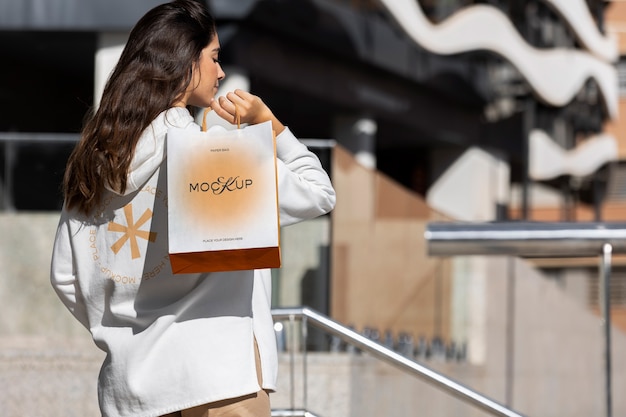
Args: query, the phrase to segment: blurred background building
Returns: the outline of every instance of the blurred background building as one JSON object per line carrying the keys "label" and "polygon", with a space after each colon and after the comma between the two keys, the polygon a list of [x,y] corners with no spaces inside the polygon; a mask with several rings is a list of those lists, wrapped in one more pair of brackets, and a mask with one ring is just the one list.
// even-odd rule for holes
{"label": "blurred background building", "polygon": [[[429,258],[423,233],[430,221],[597,221],[626,222],[626,128],[624,92],[626,87],[626,1],[589,0],[205,0],[217,19],[226,76],[220,92],[243,88],[260,96],[286,124],[314,150],[330,173],[338,193],[337,209],[327,216],[283,230],[284,267],[274,272],[274,306],[307,305],[377,340],[411,346],[412,356],[529,416],[586,416],[604,414],[601,335],[598,301],[598,260],[594,258],[536,259],[469,257]],[[12,417],[45,404],[49,416],[92,415],[95,405],[94,383],[100,357],[85,331],[78,327],[56,299],[47,281],[50,249],[62,202],[59,188],[66,159],[79,136],[84,115],[96,102],[134,23],[160,0],[0,0],[0,266],[0,399]],[[318,382],[312,408],[324,416],[367,415],[368,401],[349,392],[372,393],[386,416],[405,415],[416,409],[429,416],[474,415],[474,411],[394,374],[386,397],[376,393],[383,370],[376,366],[339,375],[342,388],[330,390]],[[626,259],[615,255],[611,294],[614,325],[614,393],[626,388]],[[310,348],[321,353],[331,349],[331,341],[314,333],[309,339]],[[320,356],[319,378],[330,378],[340,368],[322,364],[337,358]],[[626,398],[614,398],[615,414],[626,413]]]}

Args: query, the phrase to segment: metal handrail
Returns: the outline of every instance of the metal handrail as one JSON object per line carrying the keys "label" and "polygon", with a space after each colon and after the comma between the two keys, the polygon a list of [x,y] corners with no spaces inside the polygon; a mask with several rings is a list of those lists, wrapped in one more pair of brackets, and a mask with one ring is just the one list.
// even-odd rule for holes
{"label": "metal handrail", "polygon": [[0,142],[32,143],[37,142],[75,143],[78,142],[80,138],[80,134],[70,133],[52,133],[30,132],[0,132]]}
{"label": "metal handrail", "polygon": [[424,237],[428,243],[428,256],[497,255],[510,255],[524,257],[574,257],[601,256],[600,268],[601,302],[605,343],[604,351],[605,371],[605,400],[607,417],[612,417],[611,323],[610,304],[610,279],[613,254],[626,254],[626,222],[527,222],[518,222],[459,223],[445,222],[428,224]]}
{"label": "metal handrail", "polygon": [[613,253],[626,253],[626,223],[582,222],[510,222],[466,223],[436,222],[428,224],[424,236],[428,246],[428,255],[434,256],[491,255],[510,255],[524,257],[575,257],[596,256],[601,253],[605,244],[612,244]]}
{"label": "metal handrail", "polygon": [[272,314],[275,321],[301,319],[339,338],[348,344],[356,347],[371,354],[375,357],[388,363],[441,389],[464,401],[468,402],[489,413],[496,416],[515,417],[522,417],[522,415],[428,368],[368,338],[322,314],[308,307],[300,307],[296,308],[281,308],[272,310]]}

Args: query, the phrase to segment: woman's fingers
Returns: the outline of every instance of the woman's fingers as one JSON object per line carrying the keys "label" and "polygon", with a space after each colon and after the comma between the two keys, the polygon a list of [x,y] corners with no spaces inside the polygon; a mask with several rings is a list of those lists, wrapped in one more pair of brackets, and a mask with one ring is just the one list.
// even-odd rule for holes
{"label": "woman's fingers", "polygon": [[236,124],[236,118],[235,116],[237,112],[234,103],[233,103],[224,97],[220,97],[211,101],[211,107],[215,112],[219,116],[225,120],[231,123]]}
{"label": "woman's fingers", "polygon": [[236,117],[239,116],[240,122],[253,124],[269,120],[267,114],[268,112],[264,103],[260,98],[248,92],[239,89],[226,93],[226,95],[218,97],[211,106],[219,116],[233,124],[237,122]]}
{"label": "woman's fingers", "polygon": [[215,99],[211,100],[210,105],[211,109],[219,116],[226,120],[227,118],[228,113],[224,110],[220,104],[218,99]]}
{"label": "woman's fingers", "polygon": [[236,105],[239,112],[239,115],[243,118],[247,118],[254,115],[258,110],[258,104],[256,103],[255,96],[242,90],[236,90],[226,94],[226,98],[234,105]]}

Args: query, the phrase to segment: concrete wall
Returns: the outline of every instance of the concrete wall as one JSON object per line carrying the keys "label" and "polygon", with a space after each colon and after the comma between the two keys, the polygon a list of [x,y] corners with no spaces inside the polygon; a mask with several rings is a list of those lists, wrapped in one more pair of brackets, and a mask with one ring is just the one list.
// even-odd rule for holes
{"label": "concrete wall", "polygon": [[42,213],[22,214],[0,213],[0,402],[3,416],[12,417],[31,415],[78,417],[99,415],[96,392],[96,379],[103,356],[91,341],[89,333],[72,318],[70,314],[57,298],[49,283],[49,266],[53,239],[60,213]]}
{"label": "concrete wall", "polygon": [[442,215],[429,208],[424,201],[379,172],[364,167],[346,150],[338,146],[333,151],[333,182],[338,195],[336,207],[332,214],[332,231],[331,316],[341,322],[351,325],[360,330],[366,327],[376,328],[382,331],[409,332],[417,336],[450,338],[450,330],[451,260],[428,257],[423,235],[427,222],[447,219]]}

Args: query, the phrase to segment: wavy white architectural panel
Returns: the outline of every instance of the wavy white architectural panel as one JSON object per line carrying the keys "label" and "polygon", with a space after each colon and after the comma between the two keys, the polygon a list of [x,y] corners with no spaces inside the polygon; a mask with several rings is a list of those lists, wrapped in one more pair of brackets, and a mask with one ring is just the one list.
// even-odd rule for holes
{"label": "wavy white architectural panel", "polygon": [[510,167],[503,159],[478,147],[470,147],[449,166],[443,174],[439,176],[426,192],[426,203],[435,210],[459,221],[490,221],[496,218],[496,204],[506,204],[510,185]]}
{"label": "wavy white architectural panel", "polygon": [[569,175],[581,177],[589,175],[608,162],[618,160],[618,148],[616,139],[612,135],[602,134],[587,138],[583,143],[571,150],[566,150],[561,147],[542,130],[535,129],[531,131],[529,138],[529,176],[535,180],[548,180],[563,175]]}
{"label": "wavy white architectural panel", "polygon": [[618,89],[616,69],[611,65],[583,51],[560,49],[543,50],[532,47],[522,38],[507,17],[495,7],[484,5],[475,5],[462,9],[452,16],[439,24],[432,24],[424,14],[416,0],[381,0],[381,2],[407,34],[419,45],[437,54],[450,54],[481,50],[491,51],[509,60],[522,74],[539,97],[548,104],[555,106],[564,106],[580,91],[587,79],[594,78],[598,84],[607,110],[611,117],[617,117]]}
{"label": "wavy white architectural panel", "polygon": [[550,4],[557,13],[561,15],[582,45],[592,53],[607,62],[615,62],[619,56],[618,46],[616,37],[612,35],[603,35],[599,30],[596,24],[585,0],[543,0],[547,3]]}

